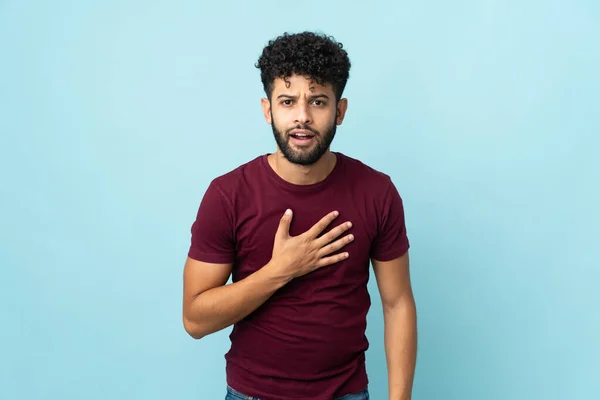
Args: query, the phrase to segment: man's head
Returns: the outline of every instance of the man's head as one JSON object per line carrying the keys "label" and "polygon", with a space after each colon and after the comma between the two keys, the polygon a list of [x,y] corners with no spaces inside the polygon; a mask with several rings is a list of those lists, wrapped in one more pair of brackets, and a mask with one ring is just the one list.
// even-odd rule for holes
{"label": "man's head", "polygon": [[313,165],[328,150],[336,131],[336,126],[342,123],[347,107],[347,100],[342,97],[349,75],[350,63],[347,53],[340,43],[329,37],[309,32],[297,34],[285,34],[269,42],[263,51],[256,65],[261,71],[261,78],[267,98],[261,100],[266,121],[271,124],[279,149],[290,162],[302,165]]}

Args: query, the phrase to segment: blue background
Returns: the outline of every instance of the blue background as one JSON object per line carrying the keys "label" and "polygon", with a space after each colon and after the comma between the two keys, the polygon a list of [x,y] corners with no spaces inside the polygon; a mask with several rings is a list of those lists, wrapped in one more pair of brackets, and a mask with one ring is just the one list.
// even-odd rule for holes
{"label": "blue background", "polygon": [[[224,361],[229,329],[196,342],[185,334],[181,320],[182,271],[195,212],[210,180],[261,154],[274,151],[276,145],[260,111],[261,84],[254,64],[267,40],[285,31],[320,30],[345,43],[353,64],[346,94],[350,107],[332,147],[391,175],[404,199],[412,248],[412,277],[419,314],[419,352],[413,399],[600,399],[599,207],[600,203],[599,120],[600,7],[596,1],[371,1],[359,4],[325,2],[69,1],[0,1],[0,399],[220,399],[224,397]],[[373,399],[387,398],[381,305],[372,280],[373,306],[367,331],[372,344],[367,356]]]}

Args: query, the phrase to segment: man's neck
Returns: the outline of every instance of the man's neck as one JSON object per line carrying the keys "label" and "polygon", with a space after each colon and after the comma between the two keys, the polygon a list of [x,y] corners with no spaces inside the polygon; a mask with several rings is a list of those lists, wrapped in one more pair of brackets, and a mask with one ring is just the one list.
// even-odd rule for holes
{"label": "man's neck", "polygon": [[315,164],[308,166],[294,164],[287,160],[279,150],[277,152],[268,156],[268,160],[269,164],[276,174],[289,183],[297,185],[305,185],[314,184],[323,181],[332,171],[336,165],[337,159],[335,154],[328,150]]}

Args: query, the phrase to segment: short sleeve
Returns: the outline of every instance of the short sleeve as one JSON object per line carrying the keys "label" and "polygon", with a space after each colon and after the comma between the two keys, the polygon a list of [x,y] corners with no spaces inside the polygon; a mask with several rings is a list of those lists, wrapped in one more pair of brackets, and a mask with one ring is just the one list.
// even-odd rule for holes
{"label": "short sleeve", "polygon": [[405,216],[403,202],[394,184],[390,180],[390,184],[378,211],[378,233],[371,247],[371,258],[380,261],[390,261],[399,257],[406,253],[410,246],[406,231]]}
{"label": "short sleeve", "polygon": [[202,200],[197,213],[196,219],[192,225],[191,230],[191,243],[188,254],[189,257],[196,260],[209,263],[233,263],[235,258],[235,246],[232,211],[228,201],[220,189],[213,180],[209,186]]}

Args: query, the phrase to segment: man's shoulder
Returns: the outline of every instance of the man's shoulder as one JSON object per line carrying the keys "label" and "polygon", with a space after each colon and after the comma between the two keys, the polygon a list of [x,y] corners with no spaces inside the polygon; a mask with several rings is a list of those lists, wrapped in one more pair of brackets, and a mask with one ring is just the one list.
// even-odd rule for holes
{"label": "man's shoulder", "polygon": [[346,174],[351,177],[354,182],[369,186],[371,188],[379,188],[383,190],[387,189],[391,183],[391,177],[384,172],[369,165],[363,161],[343,153],[336,153],[342,156],[345,166]]}
{"label": "man's shoulder", "polygon": [[227,193],[240,188],[241,184],[246,181],[250,177],[254,177],[258,175],[261,163],[263,162],[264,155],[260,155],[251,160],[248,161],[223,174],[219,175],[212,180],[211,185],[216,187],[221,191]]}

